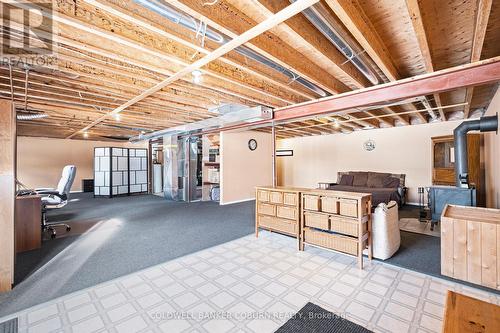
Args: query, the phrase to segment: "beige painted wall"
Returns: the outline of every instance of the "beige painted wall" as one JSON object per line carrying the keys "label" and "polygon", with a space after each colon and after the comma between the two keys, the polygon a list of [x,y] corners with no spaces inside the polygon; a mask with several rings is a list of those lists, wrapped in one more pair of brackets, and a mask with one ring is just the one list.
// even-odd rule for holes
{"label": "beige painted wall", "polygon": [[[253,131],[244,131],[242,132],[222,132],[220,140],[221,166],[221,174],[220,178],[221,192],[221,198],[220,203],[224,204],[251,199],[255,198],[255,186],[272,184],[272,138],[270,134]],[[256,151],[250,151],[248,147],[248,142],[251,138],[256,139],[258,145]]]}
{"label": "beige painted wall", "polygon": [[[337,181],[337,171],[365,171],[403,173],[407,175],[406,184],[409,188],[409,202],[418,203],[418,197],[417,188],[421,186],[430,186],[432,181],[431,166],[431,137],[452,134],[454,128],[458,126],[461,121],[452,121],[448,122],[363,131],[346,134],[316,136],[288,139],[278,141],[278,147],[284,149],[294,149],[294,157],[278,157],[278,180],[280,185],[304,187],[316,187],[318,182],[327,181]],[[370,152],[363,150],[363,143],[369,139],[375,140],[376,149]]]}
{"label": "beige painted wall", "polygon": [[[500,208],[500,135],[493,133],[487,133],[485,136],[485,155],[486,181],[487,207],[496,208]],[[488,108],[486,115],[493,115],[500,112],[500,89],[498,89]]]}
{"label": "beige painted wall", "polygon": [[93,179],[93,155],[94,147],[147,147],[146,143],[135,144],[116,142],[109,142],[85,140],[73,140],[31,137],[18,137],[17,144],[17,179],[29,187],[34,188],[47,187],[54,188],[57,184],[60,178],[62,170],[65,165],[74,164],[77,168],[76,177],[72,187],[71,191],[81,191],[81,179]]}

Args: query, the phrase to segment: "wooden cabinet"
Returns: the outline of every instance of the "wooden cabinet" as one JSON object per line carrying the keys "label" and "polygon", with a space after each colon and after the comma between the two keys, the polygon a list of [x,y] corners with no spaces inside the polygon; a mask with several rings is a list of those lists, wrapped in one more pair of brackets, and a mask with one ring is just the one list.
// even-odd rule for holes
{"label": "wooden cabinet", "polygon": [[22,252],[40,248],[42,235],[41,234],[41,197],[37,195],[32,195],[28,196],[21,196],[16,198],[15,217],[15,224],[16,252]]}
{"label": "wooden cabinet", "polygon": [[[454,139],[453,135],[435,137],[431,138],[432,142],[432,185],[444,185],[455,186],[455,154]],[[476,186],[477,200],[478,206],[485,206],[485,196],[484,175],[485,171],[481,167],[481,134],[467,134],[467,141],[468,164],[469,174],[469,184]]]}
{"label": "wooden cabinet", "polygon": [[300,249],[304,250],[304,244],[321,247],[351,255],[357,256],[359,268],[363,268],[363,250],[367,247],[370,260],[372,256],[371,241],[371,194],[346,192],[326,190],[310,190],[302,193],[301,221],[300,230]]}
{"label": "wooden cabinet", "polygon": [[448,205],[443,211],[441,219],[441,274],[469,282],[500,290],[500,210],[483,208]]}
{"label": "wooden cabinet", "polygon": [[256,187],[256,237],[260,228],[292,236],[298,239],[299,231],[300,227],[299,223],[300,213],[300,195],[302,189],[289,188],[283,187]]}

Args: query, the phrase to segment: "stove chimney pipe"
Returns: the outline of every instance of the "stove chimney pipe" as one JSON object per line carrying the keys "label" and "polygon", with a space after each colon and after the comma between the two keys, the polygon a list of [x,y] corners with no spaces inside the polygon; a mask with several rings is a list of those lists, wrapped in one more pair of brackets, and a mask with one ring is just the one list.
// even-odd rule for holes
{"label": "stove chimney pipe", "polygon": [[479,130],[481,132],[498,131],[498,115],[493,115],[495,116],[481,117],[480,119],[471,121],[466,121],[460,124],[454,131],[455,155],[455,167],[456,187],[467,188],[469,187],[468,167],[467,138],[467,133],[471,131],[475,131]]}

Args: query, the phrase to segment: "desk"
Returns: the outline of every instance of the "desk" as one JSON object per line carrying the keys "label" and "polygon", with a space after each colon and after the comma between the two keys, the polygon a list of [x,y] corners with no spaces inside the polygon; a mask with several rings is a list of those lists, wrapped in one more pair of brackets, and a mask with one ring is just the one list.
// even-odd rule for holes
{"label": "desk", "polygon": [[482,301],[477,299],[453,292],[454,291],[448,291],[445,309],[445,314],[443,326],[443,333],[477,333],[475,332],[493,333],[500,332],[500,306]]}
{"label": "desk", "polygon": [[15,218],[15,243],[16,253],[41,248],[41,197],[37,195],[29,195],[27,196],[22,196],[16,197]]}

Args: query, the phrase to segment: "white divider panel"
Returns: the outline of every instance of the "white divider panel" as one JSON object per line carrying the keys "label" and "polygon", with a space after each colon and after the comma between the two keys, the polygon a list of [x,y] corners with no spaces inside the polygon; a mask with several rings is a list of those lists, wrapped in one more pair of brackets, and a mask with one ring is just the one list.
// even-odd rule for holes
{"label": "white divider panel", "polygon": [[147,158],[147,149],[137,149],[129,148],[130,176],[130,193],[144,192],[148,192],[148,186],[147,167],[148,163]]}
{"label": "white divider panel", "polygon": [[147,167],[148,169],[147,149],[135,149],[111,147],[94,148],[94,196],[109,196],[132,193],[148,192],[148,186]]}
{"label": "white divider panel", "polygon": [[110,170],[110,166],[111,148],[107,147],[105,148],[95,148],[94,151],[94,195],[106,195],[106,196],[110,194],[109,189]]}

